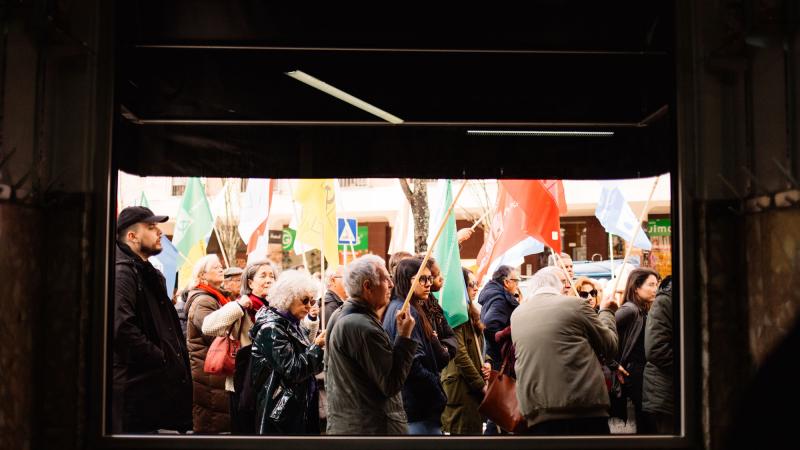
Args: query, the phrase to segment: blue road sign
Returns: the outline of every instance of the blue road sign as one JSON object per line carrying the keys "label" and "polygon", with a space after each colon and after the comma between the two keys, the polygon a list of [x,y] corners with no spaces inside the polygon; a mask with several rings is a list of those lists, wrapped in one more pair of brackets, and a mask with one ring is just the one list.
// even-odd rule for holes
{"label": "blue road sign", "polygon": [[357,244],[357,219],[353,218],[338,218],[337,221],[338,226],[337,227],[338,244],[341,245]]}

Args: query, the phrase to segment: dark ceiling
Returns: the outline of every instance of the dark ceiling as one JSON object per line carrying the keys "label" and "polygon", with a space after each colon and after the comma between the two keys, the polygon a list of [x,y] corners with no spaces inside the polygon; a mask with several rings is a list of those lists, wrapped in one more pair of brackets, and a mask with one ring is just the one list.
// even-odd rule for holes
{"label": "dark ceiling", "polygon": [[[672,1],[621,2],[530,1],[522,7],[495,3],[459,9],[381,3],[373,9],[241,0],[237,1],[129,1],[118,4],[117,97],[120,113],[115,145],[119,167],[140,174],[183,174],[261,176],[442,176],[448,171],[472,177],[559,175],[564,178],[650,175],[671,170],[673,162],[674,66]],[[303,71],[405,120],[396,126],[284,75],[294,69]],[[615,131],[612,138],[467,137],[468,128],[503,130],[576,130]],[[508,160],[485,165],[479,158],[501,154],[517,155]],[[572,162],[582,157],[587,166],[564,170],[564,160]],[[407,162],[423,159],[431,163],[422,167]]]}

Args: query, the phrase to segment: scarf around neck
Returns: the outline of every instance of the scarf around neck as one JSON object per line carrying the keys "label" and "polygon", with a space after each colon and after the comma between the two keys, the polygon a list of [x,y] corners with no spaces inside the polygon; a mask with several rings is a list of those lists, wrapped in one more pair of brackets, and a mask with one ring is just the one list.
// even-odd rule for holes
{"label": "scarf around neck", "polygon": [[207,284],[199,283],[197,286],[197,288],[205,291],[217,300],[221,307],[229,302],[230,300],[225,296],[218,290]]}
{"label": "scarf around neck", "polygon": [[260,310],[263,307],[268,304],[265,298],[261,298],[251,293],[248,296],[252,303],[251,308],[248,309],[247,312],[253,322],[255,322],[255,316],[256,312]]}

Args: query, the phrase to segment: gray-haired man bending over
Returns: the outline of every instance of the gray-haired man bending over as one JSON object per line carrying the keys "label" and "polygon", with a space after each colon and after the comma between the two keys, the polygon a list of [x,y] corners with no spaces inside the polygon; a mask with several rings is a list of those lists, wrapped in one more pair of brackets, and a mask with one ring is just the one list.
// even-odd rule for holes
{"label": "gray-haired man bending over", "polygon": [[559,267],[546,267],[535,274],[531,282],[530,292],[525,294],[525,299],[511,315],[512,338],[515,345],[517,382],[516,389],[520,412],[524,415],[528,425],[527,434],[549,435],[556,434],[609,434],[608,417],[609,399],[598,355],[611,355],[617,351],[617,336],[614,312],[618,306],[612,298],[602,301],[599,314],[580,298],[561,295],[565,274]]}

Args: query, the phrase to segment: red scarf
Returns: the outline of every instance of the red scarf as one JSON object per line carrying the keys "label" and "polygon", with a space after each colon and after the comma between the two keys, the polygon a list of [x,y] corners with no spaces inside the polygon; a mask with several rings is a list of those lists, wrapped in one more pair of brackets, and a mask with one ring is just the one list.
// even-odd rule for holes
{"label": "red scarf", "polygon": [[203,283],[198,283],[197,288],[205,291],[217,299],[218,303],[222,306],[231,301],[219,291],[211,286]]}
{"label": "red scarf", "polygon": [[249,297],[252,303],[251,307],[247,311],[252,321],[255,322],[255,313],[262,308],[265,304],[263,300],[255,295],[251,293]]}

